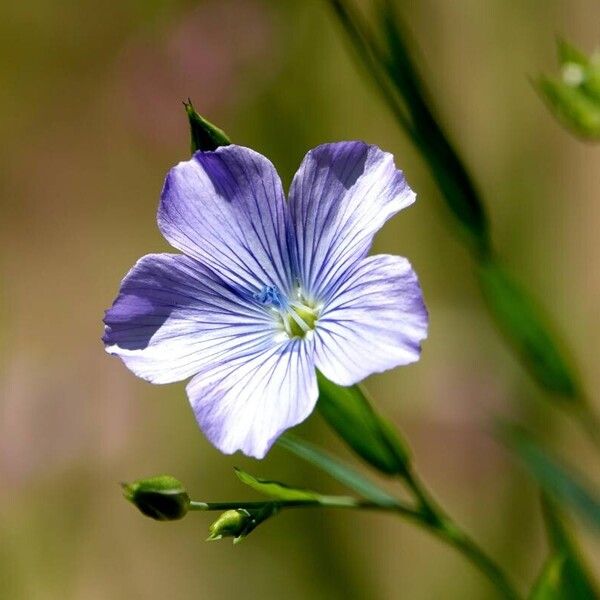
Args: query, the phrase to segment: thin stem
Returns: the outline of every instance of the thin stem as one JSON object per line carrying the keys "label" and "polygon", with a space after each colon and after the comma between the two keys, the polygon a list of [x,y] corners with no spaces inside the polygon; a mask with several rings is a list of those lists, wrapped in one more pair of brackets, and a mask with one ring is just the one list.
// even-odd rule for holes
{"label": "thin stem", "polygon": [[440,539],[458,550],[491,581],[503,596],[511,600],[518,600],[520,596],[506,575],[499,567],[467,534],[458,527],[433,498],[423,484],[412,470],[408,469],[402,478],[414,494],[419,505],[419,511],[422,516],[420,523]]}
{"label": "thin stem", "polygon": [[327,497],[321,500],[286,500],[239,502],[205,502],[191,501],[189,509],[193,511],[220,511],[240,509],[255,510],[271,504],[281,509],[288,508],[318,508],[355,509],[372,510],[395,513],[407,519],[430,532],[442,541],[458,550],[491,581],[502,595],[509,600],[519,600],[520,596],[496,564],[463,532],[442,511],[414,475],[410,474],[407,481],[417,497],[419,504],[418,510],[400,501],[394,504],[384,505],[369,501],[364,501],[346,497]]}
{"label": "thin stem", "polygon": [[376,89],[381,93],[384,100],[398,121],[410,136],[414,135],[413,127],[406,113],[395,92],[389,83],[382,67],[383,59],[381,51],[370,35],[367,28],[363,25],[359,15],[353,12],[351,8],[340,0],[329,0],[332,8],[347,31],[353,49],[363,61],[362,65],[374,81]]}
{"label": "thin stem", "polygon": [[519,597],[501,570],[452,521],[437,504],[410,468],[409,461],[405,461],[405,468],[397,474],[408,485],[418,505],[412,506],[402,503],[344,463],[315,446],[299,438],[287,434],[278,440],[278,444],[298,457],[311,463],[342,483],[365,497],[367,501],[355,500],[353,506],[346,503],[345,508],[363,508],[396,513],[422,527],[446,543],[461,551],[497,588],[505,599],[515,600]]}
{"label": "thin stem", "polygon": [[189,510],[194,511],[220,511],[240,509],[255,509],[263,507],[267,504],[275,504],[282,508],[312,508],[317,507],[321,508],[352,509],[364,509],[394,512],[415,520],[421,519],[421,514],[417,510],[401,502],[393,504],[384,505],[369,501],[358,500],[353,498],[332,496],[317,500],[281,500],[238,502],[208,502],[190,501]]}
{"label": "thin stem", "polygon": [[472,564],[492,582],[503,597],[512,600],[519,600],[521,597],[507,577],[492,559],[485,554],[473,540],[458,528],[450,521],[445,521],[431,530],[437,537],[449,545],[460,551],[464,556],[470,560]]}

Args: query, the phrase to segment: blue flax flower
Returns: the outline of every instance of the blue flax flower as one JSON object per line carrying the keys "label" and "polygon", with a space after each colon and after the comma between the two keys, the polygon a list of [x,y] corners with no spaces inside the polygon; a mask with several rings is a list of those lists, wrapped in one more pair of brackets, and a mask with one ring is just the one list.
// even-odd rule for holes
{"label": "blue flax flower", "polygon": [[375,234],[389,218],[416,199],[390,154],[358,141],[320,145],[308,153],[293,180],[287,202],[278,176],[270,160],[250,149],[230,144],[211,152],[197,152],[192,159],[175,166],[166,177],[158,212],[158,226],[169,243],[184,254],[150,254],[140,259],[122,281],[120,292],[112,307],[106,312],[104,341],[108,352],[119,356],[133,373],[153,383],[162,384],[190,378],[187,393],[200,428],[215,446],[225,453],[241,452],[261,459],[282,432],[304,420],[312,412],[318,396],[316,369],[334,383],[348,387],[369,375],[419,360],[421,342],[426,336],[428,319],[417,277],[406,259],[388,255],[367,256]]}

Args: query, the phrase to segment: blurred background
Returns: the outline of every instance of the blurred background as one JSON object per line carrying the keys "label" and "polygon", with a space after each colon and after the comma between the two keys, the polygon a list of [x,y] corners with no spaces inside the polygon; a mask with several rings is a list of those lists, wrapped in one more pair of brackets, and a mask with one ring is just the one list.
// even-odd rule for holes
{"label": "blurred background", "polygon": [[[234,478],[233,464],[257,475],[329,492],[341,489],[324,475],[276,448],[264,462],[220,455],[199,433],[181,385],[153,386],[134,377],[118,360],[105,354],[101,342],[103,310],[111,304],[123,275],[140,255],[168,249],[154,222],[158,198],[167,169],[190,154],[187,125],[181,101],[191,96],[198,110],[223,128],[235,142],[255,148],[275,162],[287,186],[307,149],[326,141],[362,139],[392,151],[420,200],[385,226],[373,249],[409,257],[421,279],[431,316],[430,335],[419,363],[367,381],[380,409],[404,431],[412,445],[418,469],[445,507],[526,588],[539,570],[546,549],[536,489],[520,466],[496,441],[491,430],[495,417],[510,415],[538,430],[542,437],[593,477],[599,471],[581,434],[543,404],[543,399],[497,335],[484,309],[468,257],[421,160],[353,64],[336,24],[322,1],[230,0],[181,1],[131,0],[113,2],[31,0],[0,5],[0,598],[36,600],[75,599],[382,599],[493,598],[493,590],[463,558],[412,526],[386,515],[291,510],[270,521],[240,545],[204,542],[212,515],[193,514],[181,522],[166,524],[145,519],[123,499],[117,482],[162,473],[178,476],[198,500],[253,499],[253,493]],[[533,290],[560,327],[600,411],[598,355],[600,275],[598,260],[600,148],[578,142],[555,122],[533,90],[527,77],[555,70],[554,41],[558,32],[589,53],[599,42],[600,9],[596,0],[426,0],[401,7],[420,49],[420,62],[443,123],[459,148],[484,194],[500,254],[515,274]],[[299,431],[353,461],[314,414]],[[584,531],[578,531],[587,557],[598,573],[600,545]]]}

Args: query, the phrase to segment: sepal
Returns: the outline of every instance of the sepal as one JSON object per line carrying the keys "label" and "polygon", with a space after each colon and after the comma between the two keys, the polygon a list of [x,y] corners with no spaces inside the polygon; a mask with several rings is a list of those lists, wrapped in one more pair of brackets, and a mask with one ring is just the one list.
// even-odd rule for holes
{"label": "sepal", "polygon": [[268,502],[263,505],[256,508],[248,509],[242,508],[229,510],[221,514],[219,518],[210,525],[208,541],[213,541],[221,539],[225,537],[233,537],[233,543],[236,544],[246,537],[257,527],[262,523],[279,512],[280,506],[276,503],[272,502]]}
{"label": "sepal", "polygon": [[214,125],[197,113],[190,99],[183,103],[187,114],[190,128],[191,144],[191,150],[192,154],[198,151],[212,151],[221,146],[230,145],[231,143],[227,135],[219,128]]}

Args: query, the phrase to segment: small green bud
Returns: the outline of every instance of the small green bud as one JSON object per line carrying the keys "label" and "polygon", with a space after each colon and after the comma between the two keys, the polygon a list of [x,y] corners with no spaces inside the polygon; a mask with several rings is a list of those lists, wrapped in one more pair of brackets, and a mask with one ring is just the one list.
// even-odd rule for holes
{"label": "small green bud", "polygon": [[199,150],[204,151],[212,151],[219,147],[231,144],[230,140],[224,132],[197,113],[190,99],[183,103],[187,114],[190,128],[191,142],[191,150],[192,154]]}
{"label": "small green bud", "polygon": [[213,523],[209,526],[209,536],[206,541],[212,541],[221,539],[224,537],[229,537],[240,538],[252,520],[252,516],[249,511],[243,509],[227,510]]}
{"label": "small green bud", "polygon": [[187,514],[190,503],[190,499],[186,490],[178,480],[168,475],[164,475],[142,480],[138,480],[130,484],[122,483],[124,497],[137,507],[143,514],[155,520],[168,521],[181,519]]}
{"label": "small green bud", "polygon": [[233,543],[236,544],[252,532],[256,527],[269,518],[277,513],[280,509],[280,505],[275,502],[268,502],[256,508],[248,509],[239,509],[229,510],[223,513],[209,528],[209,536],[206,541],[212,541],[221,539],[225,537],[233,537]]}

